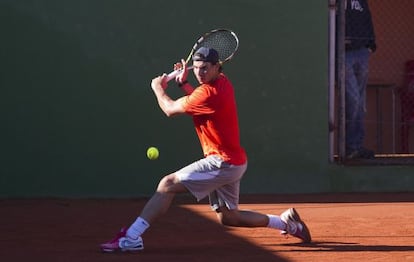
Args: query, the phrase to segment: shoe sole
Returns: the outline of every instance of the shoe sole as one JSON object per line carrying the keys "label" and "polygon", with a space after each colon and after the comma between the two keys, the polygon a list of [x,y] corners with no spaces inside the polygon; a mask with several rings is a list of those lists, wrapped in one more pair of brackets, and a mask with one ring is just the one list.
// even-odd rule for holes
{"label": "shoe sole", "polygon": [[109,249],[101,248],[101,251],[104,253],[108,253],[125,252],[136,252],[140,251],[144,249],[143,247],[139,247],[137,248],[127,248],[129,249],[123,248],[124,249],[119,248],[115,249]]}
{"label": "shoe sole", "polygon": [[292,219],[297,221],[300,222],[303,228],[302,227],[302,232],[305,237],[305,239],[299,238],[302,239],[303,243],[310,243],[311,241],[311,235],[309,230],[307,226],[304,222],[305,221],[301,220],[299,213],[294,209],[296,208],[291,208],[290,214],[289,214]]}

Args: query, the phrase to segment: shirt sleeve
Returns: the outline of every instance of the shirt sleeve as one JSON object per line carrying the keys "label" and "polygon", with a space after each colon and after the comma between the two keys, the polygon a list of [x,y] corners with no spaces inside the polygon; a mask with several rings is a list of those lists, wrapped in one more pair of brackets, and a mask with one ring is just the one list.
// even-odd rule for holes
{"label": "shirt sleeve", "polygon": [[209,89],[207,85],[201,85],[201,86],[197,88],[189,95],[183,101],[183,105],[185,112],[191,115],[196,115],[211,114],[215,112],[213,105],[212,107],[212,102],[213,98]]}

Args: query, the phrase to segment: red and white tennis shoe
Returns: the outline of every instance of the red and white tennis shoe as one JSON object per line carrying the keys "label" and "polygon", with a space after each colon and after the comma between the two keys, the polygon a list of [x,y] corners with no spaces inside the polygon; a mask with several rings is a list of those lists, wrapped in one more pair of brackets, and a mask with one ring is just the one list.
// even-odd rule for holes
{"label": "red and white tennis shoe", "polygon": [[300,239],[305,243],[310,243],[311,241],[311,237],[310,232],[308,228],[304,222],[301,219],[298,213],[294,208],[290,208],[284,212],[280,215],[281,220],[286,223],[286,230],[282,231],[281,232],[282,235],[287,235],[287,234],[291,235]]}
{"label": "red and white tennis shoe", "polygon": [[100,247],[102,251],[103,252],[110,253],[118,251],[130,251],[130,252],[142,250],[144,249],[143,241],[141,237],[139,237],[136,239],[132,239],[126,236],[126,228],[122,228],[118,234],[113,239],[106,243],[101,244]]}

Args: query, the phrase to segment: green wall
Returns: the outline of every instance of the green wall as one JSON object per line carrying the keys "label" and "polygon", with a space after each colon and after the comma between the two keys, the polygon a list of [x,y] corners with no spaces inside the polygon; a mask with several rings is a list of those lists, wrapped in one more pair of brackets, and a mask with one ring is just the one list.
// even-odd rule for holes
{"label": "green wall", "polygon": [[[328,9],[326,0],[299,1],[263,0],[213,0],[203,4],[196,1],[126,0],[74,0],[70,1],[48,0],[0,0],[0,25],[2,36],[0,46],[0,99],[1,132],[0,197],[118,197],[150,195],[161,177],[201,157],[201,152],[189,116],[167,118],[162,114],[150,89],[150,81],[154,76],[170,71],[174,62],[186,56],[195,39],[202,33],[218,27],[231,28],[240,36],[241,46],[234,60],[225,65],[225,70],[235,84],[239,108],[242,142],[249,154],[249,167],[242,184],[242,193],[299,193],[353,191],[412,191],[414,187],[414,173],[411,167],[346,167],[328,163],[327,100]],[[147,160],[145,153],[148,146],[158,146],[161,154],[157,161]],[[179,92],[172,87],[171,96],[179,96]]]}

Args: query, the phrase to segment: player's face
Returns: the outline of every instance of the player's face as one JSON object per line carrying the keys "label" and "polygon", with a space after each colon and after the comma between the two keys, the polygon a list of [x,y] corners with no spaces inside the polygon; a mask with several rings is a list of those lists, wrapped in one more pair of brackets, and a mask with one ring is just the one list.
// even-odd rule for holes
{"label": "player's face", "polygon": [[216,79],[219,74],[219,70],[220,66],[217,62],[217,64],[212,64],[209,62],[198,61],[194,61],[193,64],[194,70],[193,68],[194,74],[200,84],[203,84],[208,83]]}

